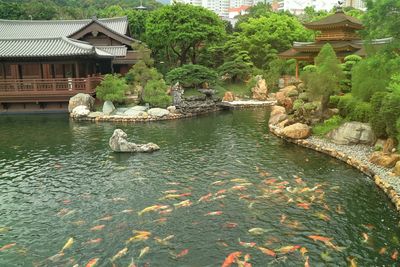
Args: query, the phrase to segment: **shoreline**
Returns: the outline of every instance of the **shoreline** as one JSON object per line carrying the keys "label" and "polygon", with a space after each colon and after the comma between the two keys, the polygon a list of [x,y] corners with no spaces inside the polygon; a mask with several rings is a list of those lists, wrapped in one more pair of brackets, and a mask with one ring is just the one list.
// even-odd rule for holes
{"label": "shoreline", "polygon": [[400,178],[389,174],[390,169],[384,168],[369,162],[368,158],[369,152],[373,152],[373,148],[366,145],[338,145],[328,140],[319,137],[311,136],[306,139],[292,139],[286,137],[279,133],[280,127],[269,124],[269,129],[272,134],[286,141],[330,156],[344,162],[349,165],[357,169],[372,179],[375,183],[388,197],[394,205],[397,211],[400,211],[400,182],[396,183],[395,179],[399,180]]}

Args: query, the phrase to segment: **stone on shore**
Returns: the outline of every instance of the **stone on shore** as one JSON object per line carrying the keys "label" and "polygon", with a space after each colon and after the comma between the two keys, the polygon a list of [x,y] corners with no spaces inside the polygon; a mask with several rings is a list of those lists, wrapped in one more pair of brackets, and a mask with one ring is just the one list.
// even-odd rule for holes
{"label": "stone on shore", "polygon": [[222,100],[222,101],[227,102],[231,102],[235,100],[235,97],[233,93],[229,91],[228,91],[226,92],[225,92],[224,96]]}
{"label": "stone on shore", "polygon": [[135,106],[128,109],[131,110],[142,111],[144,112],[148,110],[149,109],[148,106]]}
{"label": "stone on shore", "polygon": [[93,97],[88,94],[80,93],[78,93],[78,94],[70,98],[68,107],[68,111],[71,113],[73,110],[75,108],[82,105],[87,107],[90,111],[93,110],[94,106],[95,100]]}
{"label": "stone on shore", "polygon": [[115,152],[152,152],[160,149],[159,146],[153,143],[143,144],[138,144],[132,143],[127,140],[127,135],[124,131],[120,129],[116,129],[113,134],[109,141],[109,145],[111,149]]}
{"label": "stone on shore", "polygon": [[275,116],[279,114],[284,114],[286,113],[286,109],[285,108],[281,106],[276,105],[272,107],[272,110],[270,114],[271,117]]}
{"label": "stone on shore", "polygon": [[286,113],[281,113],[279,114],[274,115],[276,116],[271,116],[269,120],[269,125],[276,125],[283,121],[287,119],[288,117]]}
{"label": "stone on shore", "polygon": [[175,114],[177,110],[176,106],[170,106],[168,107],[167,108],[167,109],[170,113]]}
{"label": "stone on shore", "polygon": [[365,144],[374,145],[376,138],[374,134],[370,125],[366,123],[356,122],[347,122],[342,125],[338,128],[333,130],[326,135],[330,140],[336,144],[344,145],[357,144]]}
{"label": "stone on shore", "polygon": [[153,108],[148,110],[148,114],[154,117],[158,117],[159,118],[170,115],[170,112],[166,109],[157,108]]}
{"label": "stone on shore", "polygon": [[395,166],[393,171],[396,176],[400,176],[400,161],[398,161]]}
{"label": "stone on shore", "polygon": [[76,118],[87,117],[90,113],[90,111],[88,107],[84,105],[81,105],[74,108],[71,113],[71,117]]}
{"label": "stone on shore", "polygon": [[131,108],[127,110],[126,110],[123,115],[126,116],[138,118],[144,118],[146,117],[147,119],[148,114],[144,111],[138,110]]}
{"label": "stone on shore", "polygon": [[256,77],[256,83],[255,87],[253,87],[251,91],[253,92],[252,98],[256,100],[264,101],[268,99],[268,90],[267,85],[265,79],[261,78],[263,77],[259,75],[257,76]]}
{"label": "stone on shore", "polygon": [[115,107],[111,101],[105,101],[103,105],[103,107],[102,112],[106,115],[110,115],[114,112],[116,108]]}
{"label": "stone on shore", "polygon": [[383,148],[383,152],[386,153],[391,153],[395,151],[396,145],[396,140],[393,138],[388,138],[385,142]]}
{"label": "stone on shore", "polygon": [[392,153],[393,154],[388,154],[381,152],[375,152],[371,155],[370,160],[370,162],[375,164],[381,166],[388,168],[393,168],[400,159],[400,155]]}
{"label": "stone on shore", "polygon": [[90,118],[95,118],[100,117],[104,115],[104,113],[100,112],[89,112],[91,113],[87,116]]}
{"label": "stone on shore", "polygon": [[294,124],[283,128],[282,133],[284,136],[289,138],[296,139],[303,139],[308,138],[311,134],[311,129],[308,125],[300,123],[296,123]]}

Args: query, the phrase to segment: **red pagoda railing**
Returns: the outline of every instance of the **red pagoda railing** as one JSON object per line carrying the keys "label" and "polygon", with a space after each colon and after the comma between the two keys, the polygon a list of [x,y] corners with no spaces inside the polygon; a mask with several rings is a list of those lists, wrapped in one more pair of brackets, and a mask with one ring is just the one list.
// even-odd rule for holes
{"label": "red pagoda railing", "polygon": [[93,76],[95,77],[79,78],[46,79],[14,79],[0,80],[0,102],[4,102],[11,99],[28,100],[35,100],[39,101],[42,99],[46,99],[50,97],[69,97],[79,93],[95,94],[95,88],[99,85],[102,80],[102,76]]}

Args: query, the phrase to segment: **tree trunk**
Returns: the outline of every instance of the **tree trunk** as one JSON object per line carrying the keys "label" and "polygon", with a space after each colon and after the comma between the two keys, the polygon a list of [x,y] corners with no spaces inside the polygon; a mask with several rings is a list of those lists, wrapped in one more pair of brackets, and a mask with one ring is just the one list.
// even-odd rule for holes
{"label": "tree trunk", "polygon": [[323,95],[321,101],[321,109],[320,107],[321,111],[321,118],[325,118],[325,116],[327,113],[330,99],[330,95]]}

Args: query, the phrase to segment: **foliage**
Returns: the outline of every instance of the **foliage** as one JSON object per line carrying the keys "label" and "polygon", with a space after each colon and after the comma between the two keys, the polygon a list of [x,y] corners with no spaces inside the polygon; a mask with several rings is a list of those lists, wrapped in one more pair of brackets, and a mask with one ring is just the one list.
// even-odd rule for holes
{"label": "foliage", "polygon": [[331,96],[330,95],[330,99],[329,106],[332,108],[337,108],[340,100],[341,98],[341,96],[335,95]]}
{"label": "foliage", "polygon": [[125,98],[125,93],[128,89],[128,85],[126,84],[125,79],[122,78],[118,75],[107,74],[104,78],[100,85],[96,87],[96,96],[105,101],[121,101]]}
{"label": "foliage", "polygon": [[254,18],[249,18],[247,21],[240,24],[237,29],[238,31],[235,36],[237,45],[243,50],[247,51],[255,67],[262,69],[267,68],[269,62],[276,58],[277,53],[281,52],[288,49],[292,46],[293,41],[307,41],[312,39],[313,34],[310,30],[305,29],[298,19],[285,13],[277,13],[269,12],[266,15]]}
{"label": "foliage", "polygon": [[363,101],[369,101],[373,94],[380,91],[386,91],[390,81],[392,74],[396,72],[400,69],[400,57],[391,52],[390,53],[384,50],[382,50],[365,59],[361,61],[353,68],[352,79],[352,94],[357,98]]}
{"label": "foliage", "polygon": [[315,59],[316,67],[315,71],[308,71],[304,72],[302,76],[311,98],[321,101],[321,114],[324,115],[328,107],[330,96],[339,90],[339,83],[343,78],[343,73],[340,66],[339,62],[333,49],[330,44],[325,44],[318,55]]}
{"label": "foliage", "polygon": [[172,101],[171,97],[167,94],[167,90],[168,88],[164,80],[162,79],[152,79],[147,82],[145,87],[144,88],[143,96],[143,100],[145,103],[149,103],[151,106],[165,108],[170,105]]}
{"label": "foliage", "polygon": [[388,93],[383,99],[381,109],[382,117],[386,125],[386,132],[389,137],[395,137],[398,133],[396,127],[396,122],[399,117],[400,113],[400,95],[395,93]]}
{"label": "foliage", "polygon": [[216,84],[218,78],[217,73],[213,70],[204,66],[198,65],[189,64],[178,68],[173,69],[167,74],[166,78],[169,84],[174,84],[178,82],[184,87],[190,88],[191,87],[197,88],[201,88],[204,83],[208,83],[210,85]]}
{"label": "foliage", "polygon": [[[152,12],[147,19],[146,24],[146,42],[155,53],[161,50],[168,53],[170,52],[177,57],[178,62],[168,62],[172,65],[177,64],[181,66],[185,64],[189,61],[195,64],[200,50],[202,46],[218,41],[225,35],[225,26],[221,19],[213,12],[198,6],[186,5],[177,3],[177,4],[165,6]],[[167,59],[176,61],[172,57]]]}
{"label": "foliage", "polygon": [[396,137],[398,144],[397,150],[400,151],[400,117],[399,117],[396,122],[397,137],[396,135]]}
{"label": "foliage", "polygon": [[154,68],[146,64],[144,60],[140,60],[132,67],[126,75],[125,77],[128,83],[129,84],[134,85],[138,85],[144,87],[146,87],[145,86],[149,80],[153,79],[154,80],[161,79],[162,75]]}
{"label": "foliage", "polygon": [[300,99],[296,99],[293,104],[293,110],[296,110],[294,111],[298,110],[303,107],[304,103],[304,101]]}
{"label": "foliage", "polygon": [[381,109],[383,100],[387,94],[386,92],[376,92],[372,97],[370,102],[372,111],[371,112],[370,124],[375,134],[378,138],[382,138],[387,137],[386,128],[386,126],[383,115],[381,112]]}
{"label": "foliage", "polygon": [[242,81],[243,81],[247,80],[252,73],[253,71],[253,67],[254,67],[248,54],[246,51],[241,51],[237,56],[237,57],[231,60],[226,62],[221,66],[217,69],[221,76],[223,76],[228,75],[230,80],[233,82]]}
{"label": "foliage", "polygon": [[263,75],[265,77],[268,87],[272,89],[277,88],[279,82],[279,78],[283,75],[294,75],[295,73],[295,66],[296,61],[294,60],[287,60],[276,58],[272,60],[271,60],[268,65]]}
{"label": "foliage", "polygon": [[355,106],[352,109],[348,116],[348,118],[349,120],[354,121],[365,122],[365,123],[370,121],[371,112],[372,112],[371,104],[367,102],[356,102]]}
{"label": "foliage", "polygon": [[317,135],[318,136],[324,136],[331,131],[337,128],[346,121],[341,117],[336,115],[326,120],[322,123],[315,125],[312,129],[313,134]]}
{"label": "foliage", "polygon": [[355,65],[363,59],[360,56],[356,55],[350,55],[344,58],[344,64],[343,62],[342,67],[345,77],[345,79],[341,81],[341,90],[343,93],[347,93],[351,91],[352,85],[351,81],[352,79],[352,70]]}
{"label": "foliage", "polygon": [[339,97],[339,100],[337,104],[338,109],[341,116],[346,117],[351,113],[355,110],[354,109],[355,105],[356,107],[357,101],[351,94],[347,94]]}
{"label": "foliage", "polygon": [[400,38],[400,2],[397,0],[366,0],[368,11],[365,16],[364,23],[368,30],[368,34],[370,38],[382,38],[389,37]]}
{"label": "foliage", "polygon": [[272,6],[269,4],[265,4],[260,2],[246,10],[248,12],[247,13],[238,17],[238,20],[235,25],[237,31],[241,23],[246,22],[251,18],[258,18],[264,16],[268,16],[272,11]]}
{"label": "foliage", "polygon": [[400,73],[396,73],[392,75],[388,86],[389,91],[398,94],[400,94]]}

